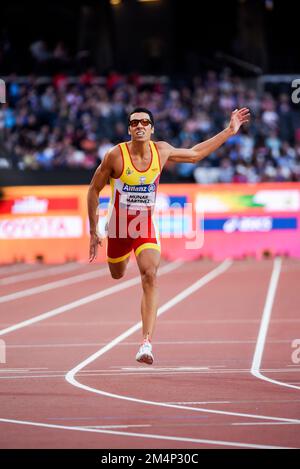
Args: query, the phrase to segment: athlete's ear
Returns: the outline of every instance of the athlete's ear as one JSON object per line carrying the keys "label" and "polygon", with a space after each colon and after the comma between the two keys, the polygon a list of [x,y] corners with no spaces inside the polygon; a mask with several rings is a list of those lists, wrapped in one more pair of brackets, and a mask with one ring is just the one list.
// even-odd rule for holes
{"label": "athlete's ear", "polygon": [[130,128],[129,126],[128,129],[128,134],[131,135]]}
{"label": "athlete's ear", "polygon": [[152,127],[151,134],[154,134],[154,127]]}

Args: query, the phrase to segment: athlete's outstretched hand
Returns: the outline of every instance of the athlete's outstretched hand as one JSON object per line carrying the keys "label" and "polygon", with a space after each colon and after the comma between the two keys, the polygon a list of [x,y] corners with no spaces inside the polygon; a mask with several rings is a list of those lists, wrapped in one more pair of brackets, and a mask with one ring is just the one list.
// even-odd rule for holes
{"label": "athlete's outstretched hand", "polygon": [[249,122],[250,118],[250,112],[248,108],[243,108],[241,109],[236,109],[236,110],[232,112],[230,121],[229,125],[230,131],[231,129],[232,134],[236,134],[242,125]]}
{"label": "athlete's outstretched hand", "polygon": [[97,257],[98,247],[99,245],[102,246],[102,239],[99,235],[95,233],[96,234],[91,234],[90,239],[89,259],[89,262],[91,262]]}

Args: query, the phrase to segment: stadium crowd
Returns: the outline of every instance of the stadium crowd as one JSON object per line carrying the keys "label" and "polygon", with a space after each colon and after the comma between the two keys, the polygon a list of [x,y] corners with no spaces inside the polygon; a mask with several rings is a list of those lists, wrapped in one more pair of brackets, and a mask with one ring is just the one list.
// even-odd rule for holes
{"label": "stadium crowd", "polygon": [[288,94],[282,93],[277,96],[251,88],[240,78],[232,75],[228,69],[218,75],[213,70],[189,80],[153,79],[148,81],[136,74],[125,76],[112,72],[100,80],[91,68],[73,81],[62,72],[44,81],[34,76],[21,79],[11,74],[7,83],[7,102],[0,107],[0,169],[33,170],[73,169],[88,170],[95,169],[108,149],[121,141],[128,140],[127,115],[135,106],[145,106],[153,112],[155,119],[155,129],[154,140],[165,140],[177,147],[190,147],[220,131],[227,125],[232,110],[241,107],[250,107],[252,118],[250,124],[229,140],[217,151],[198,164],[167,164],[164,173],[164,182],[197,182],[201,183],[230,182],[300,181],[300,123],[299,110],[295,109]]}

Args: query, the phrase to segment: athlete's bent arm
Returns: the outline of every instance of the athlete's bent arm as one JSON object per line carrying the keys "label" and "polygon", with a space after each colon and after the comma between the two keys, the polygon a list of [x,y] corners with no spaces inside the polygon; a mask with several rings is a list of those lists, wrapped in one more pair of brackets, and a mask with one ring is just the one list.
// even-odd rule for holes
{"label": "athlete's bent arm", "polygon": [[97,214],[97,210],[99,203],[99,195],[100,191],[104,188],[107,183],[112,172],[111,162],[109,154],[107,154],[100,165],[96,170],[93,177],[88,190],[87,200],[89,221],[90,227],[90,243],[89,258],[89,262],[91,262],[96,258],[98,249],[98,245],[102,246],[102,240],[97,231],[97,225],[98,219]]}
{"label": "athlete's bent arm", "polygon": [[176,148],[169,146],[170,153],[169,153],[168,161],[181,162],[188,162],[195,163],[201,160],[216,150],[232,136],[236,134],[241,126],[249,121],[250,115],[249,109],[243,107],[242,109],[233,111],[231,115],[231,119],[228,127],[213,137],[203,142],[196,145],[190,149],[186,149]]}

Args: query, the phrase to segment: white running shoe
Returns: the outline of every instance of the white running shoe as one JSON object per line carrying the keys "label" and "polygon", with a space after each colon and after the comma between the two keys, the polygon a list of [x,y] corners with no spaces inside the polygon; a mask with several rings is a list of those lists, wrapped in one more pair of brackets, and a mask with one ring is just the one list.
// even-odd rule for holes
{"label": "white running shoe", "polygon": [[141,346],[140,347],[138,352],[136,356],[136,360],[141,363],[145,363],[149,365],[151,365],[153,362],[154,358],[152,352],[152,346],[150,342],[145,340]]}

